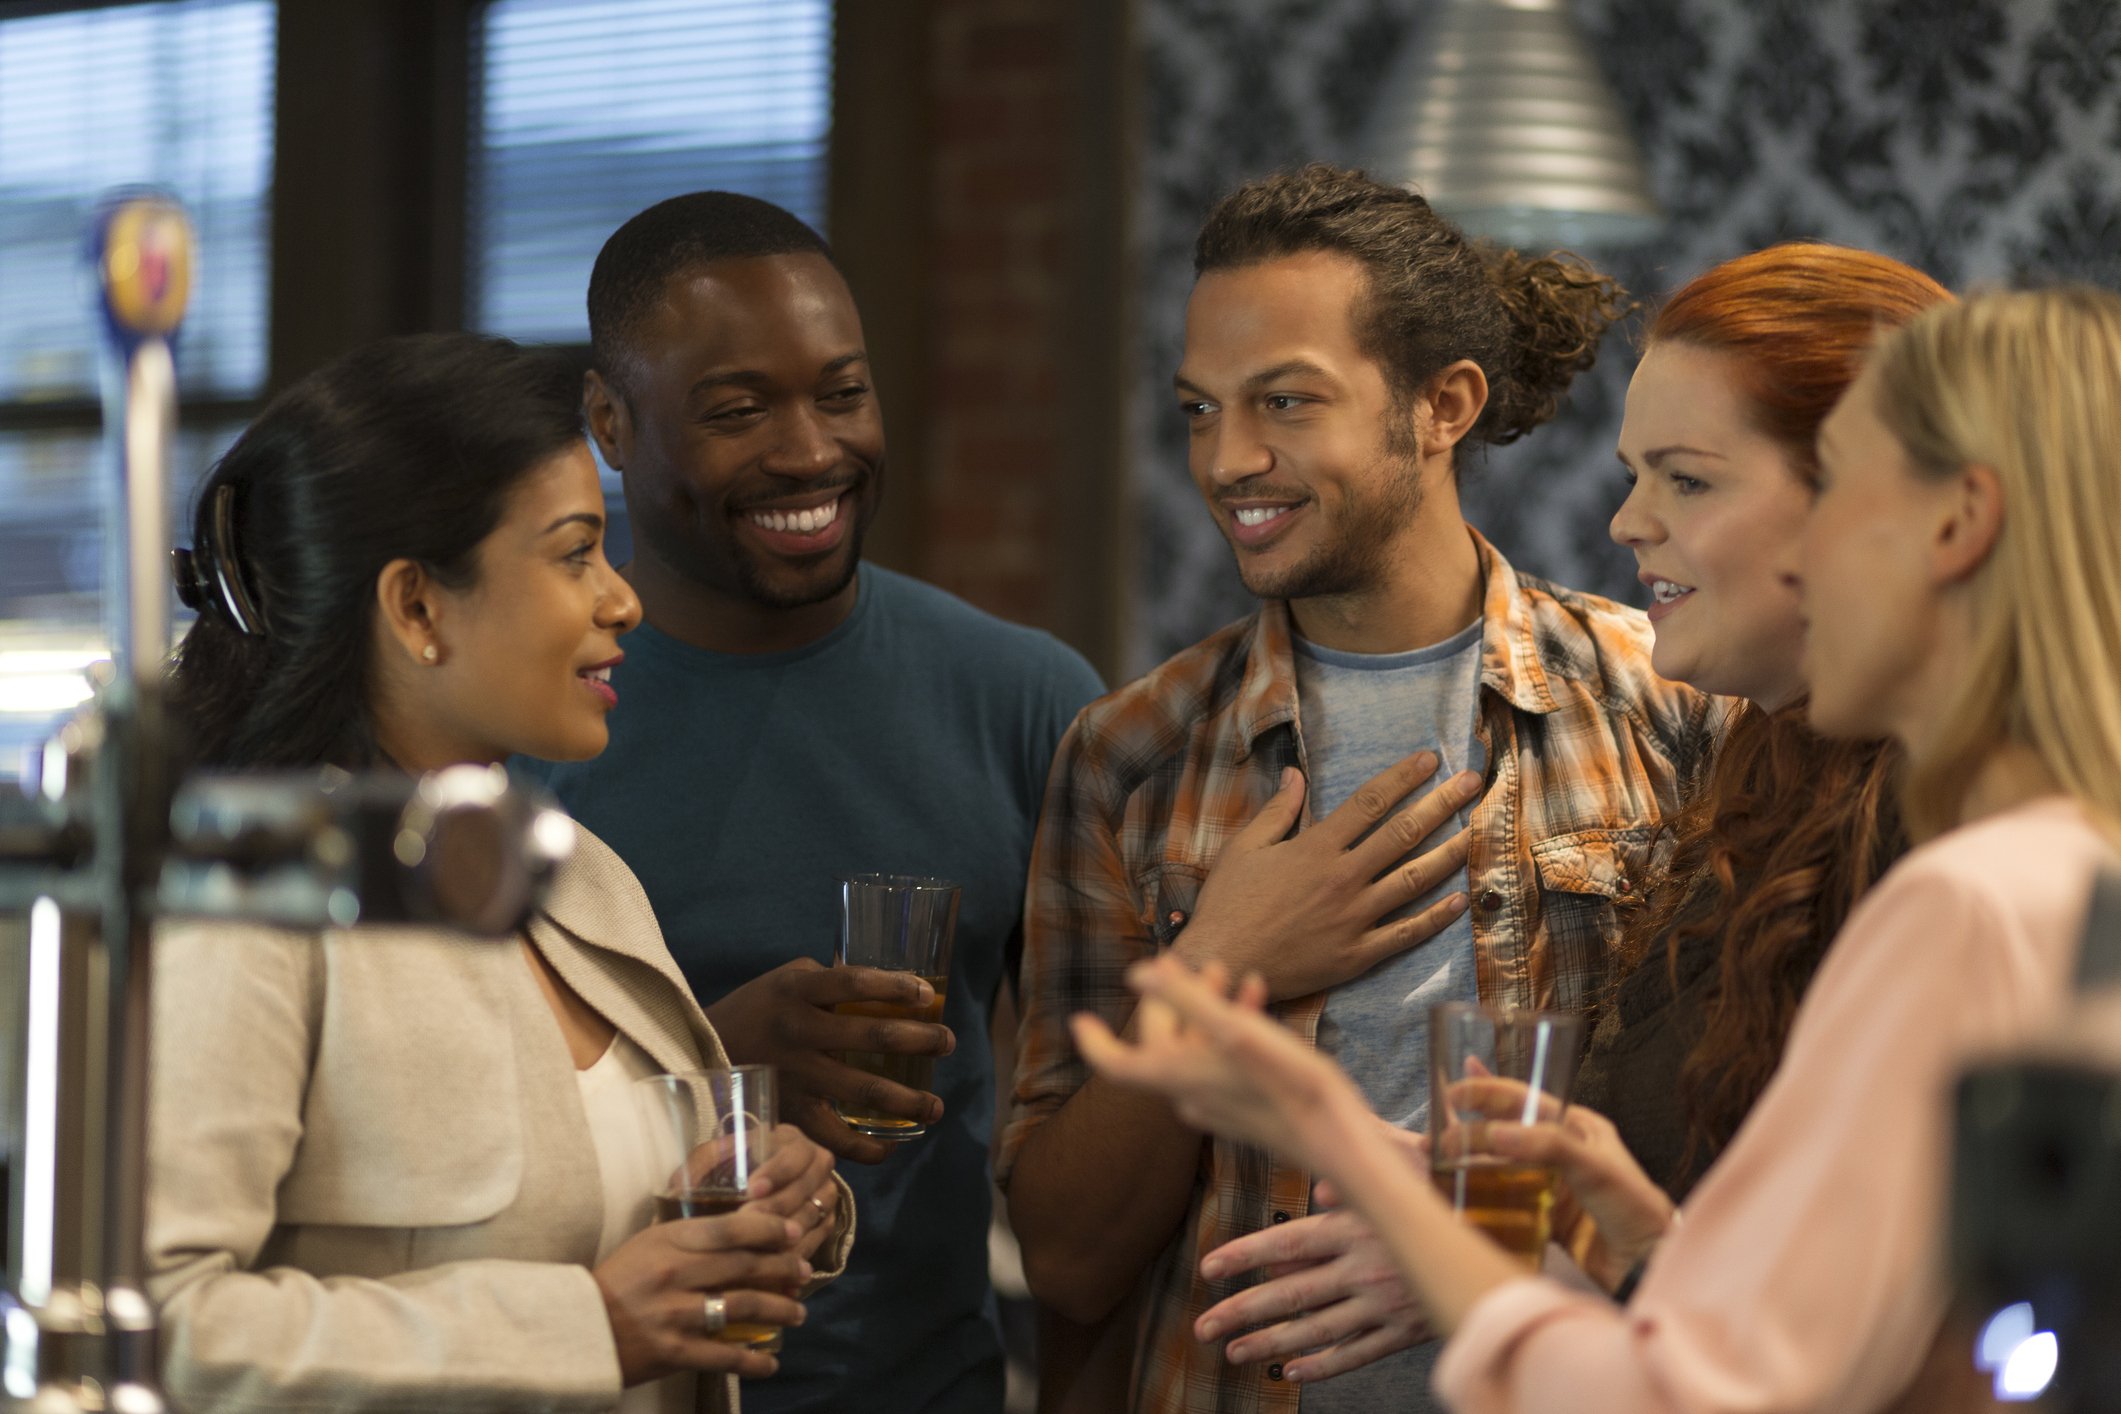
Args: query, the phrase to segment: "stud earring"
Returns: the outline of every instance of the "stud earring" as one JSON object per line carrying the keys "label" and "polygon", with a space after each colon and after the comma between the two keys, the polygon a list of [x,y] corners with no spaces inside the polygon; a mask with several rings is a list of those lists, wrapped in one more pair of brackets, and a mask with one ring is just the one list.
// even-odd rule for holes
{"label": "stud earring", "polygon": [[424,647],[422,654],[423,660],[430,664],[437,663],[439,655],[437,647],[431,643]]}

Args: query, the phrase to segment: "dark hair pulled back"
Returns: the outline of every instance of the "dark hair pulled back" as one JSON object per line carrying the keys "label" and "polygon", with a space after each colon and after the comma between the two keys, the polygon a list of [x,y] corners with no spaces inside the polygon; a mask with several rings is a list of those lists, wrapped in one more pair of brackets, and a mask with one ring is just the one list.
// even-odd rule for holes
{"label": "dark hair pulled back", "polygon": [[1489,400],[1468,438],[1477,443],[1506,445],[1552,417],[1574,376],[1593,365],[1600,336],[1631,308],[1619,284],[1566,251],[1535,257],[1469,240],[1415,192],[1374,180],[1360,171],[1317,163],[1243,184],[1215,206],[1195,243],[1196,275],[1316,251],[1338,252],[1357,261],[1367,273],[1367,296],[1353,315],[1358,345],[1384,367],[1397,400],[1408,404],[1433,375],[1462,358],[1478,364],[1489,383]]}
{"label": "dark hair pulled back", "polygon": [[[215,596],[204,596],[172,670],[171,698],[197,764],[229,767],[368,766],[379,759],[370,713],[376,580],[390,561],[409,558],[452,589],[475,582],[477,548],[504,516],[507,498],[524,476],[581,440],[579,371],[561,355],[475,334],[425,334],[379,341],[342,356],[276,397],[222,458],[200,488],[193,523],[195,556],[236,576],[258,612],[252,633]],[[217,525],[217,498],[232,512]]]}

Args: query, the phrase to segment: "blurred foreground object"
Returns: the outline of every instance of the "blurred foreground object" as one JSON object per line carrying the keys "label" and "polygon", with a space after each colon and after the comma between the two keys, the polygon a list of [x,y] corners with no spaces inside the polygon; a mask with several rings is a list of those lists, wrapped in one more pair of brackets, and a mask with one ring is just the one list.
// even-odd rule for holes
{"label": "blurred foreground object", "polygon": [[1993,1379],[1995,1398],[2062,1411],[2105,1411],[2121,1408],[2121,872],[2107,872],[2099,881],[2087,919],[2078,972],[2077,1010],[2036,1053],[1979,1064],[1962,1077],[1956,1093],[1950,1238],[1952,1270],[1963,1310],[1974,1313],[1978,1334],[1967,1358]]}

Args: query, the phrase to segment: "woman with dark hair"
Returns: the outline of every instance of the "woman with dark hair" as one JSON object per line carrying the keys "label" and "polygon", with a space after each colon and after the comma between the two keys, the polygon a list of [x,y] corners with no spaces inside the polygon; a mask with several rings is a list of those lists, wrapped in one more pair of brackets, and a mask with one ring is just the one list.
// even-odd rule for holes
{"label": "woman with dark hair", "polygon": [[[423,928],[368,926],[308,935],[261,927],[174,927],[158,941],[149,1221],[150,1287],[163,1314],[167,1387],[185,1409],[380,1408],[650,1410],[734,1407],[735,1377],[771,1374],[772,1356],[714,1338],[730,1322],[799,1323],[799,1291],[845,1259],[852,1212],[827,1155],[788,1125],[750,1203],[731,1215],[650,1225],[658,1175],[633,1132],[632,1079],[728,1063],[669,955],[638,883],[609,849],[583,831],[545,906],[512,945]],[[276,399],[222,460],[201,490],[192,547],[176,556],[180,596],[200,612],[173,670],[172,699],[196,761],[209,766],[430,770],[524,754],[578,760],[604,749],[617,638],[639,620],[638,600],[603,557],[603,504],[579,420],[577,375],[556,357],[473,335],[427,335],[378,343],[341,358]]]}

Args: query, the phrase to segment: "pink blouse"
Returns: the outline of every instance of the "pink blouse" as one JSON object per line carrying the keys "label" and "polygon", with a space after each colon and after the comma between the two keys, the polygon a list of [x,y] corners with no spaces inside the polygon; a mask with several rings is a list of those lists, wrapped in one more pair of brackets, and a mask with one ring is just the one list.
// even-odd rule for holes
{"label": "pink blouse", "polygon": [[2019,1042],[2056,1017],[2067,989],[2094,874],[2115,855],[2072,800],[2051,796],[1955,830],[1910,852],[1857,906],[1827,956],[1797,1016],[1781,1068],[1730,1146],[1688,1200],[1684,1225],[1662,1242],[1627,1308],[1532,1277],[1499,1287],[1471,1311],[1434,1370],[1434,1388],[1458,1414],[1568,1410],[1578,1414],[1822,1411],[1862,1414],[1887,1406],[1916,1373],[1945,1309],[1942,1238],[1948,1148],[1947,1091],[1969,1055]]}

